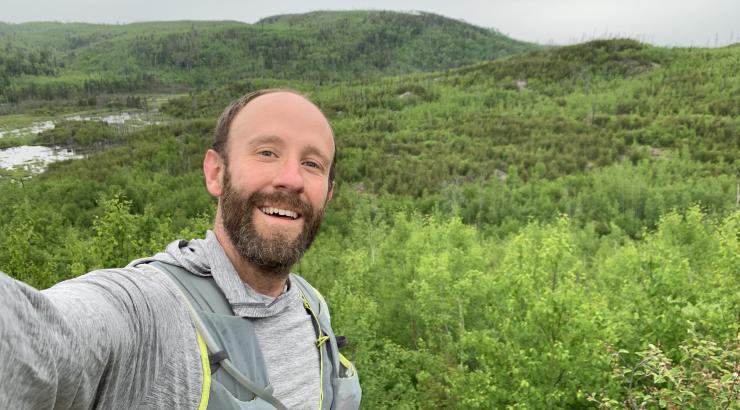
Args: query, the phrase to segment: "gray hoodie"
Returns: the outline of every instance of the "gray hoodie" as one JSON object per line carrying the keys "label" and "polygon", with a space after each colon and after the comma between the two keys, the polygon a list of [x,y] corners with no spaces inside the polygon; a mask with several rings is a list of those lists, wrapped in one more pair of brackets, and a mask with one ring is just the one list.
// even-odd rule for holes
{"label": "gray hoodie", "polygon": [[277,299],[259,294],[241,281],[214,234],[209,231],[205,239],[171,242],[163,253],[131,262],[126,268],[99,270],[39,291],[0,273],[0,407],[19,409],[101,409],[156,408],[197,409],[200,401],[203,373],[194,327],[188,315],[184,300],[176,286],[166,275],[137,267],[143,263],[156,260],[179,265],[198,275],[212,276],[230,303],[235,314],[253,320],[274,393],[288,408],[318,409],[320,384],[319,356],[314,344],[315,334],[310,315],[305,311],[298,289],[289,285]]}

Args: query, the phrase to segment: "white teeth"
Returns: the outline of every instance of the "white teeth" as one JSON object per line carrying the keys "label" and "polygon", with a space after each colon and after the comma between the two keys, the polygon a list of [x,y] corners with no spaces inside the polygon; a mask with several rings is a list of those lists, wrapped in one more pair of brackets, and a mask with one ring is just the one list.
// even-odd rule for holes
{"label": "white teeth", "polygon": [[273,215],[275,214],[283,216],[287,216],[293,219],[297,219],[298,216],[297,213],[289,210],[280,209],[272,207],[263,207],[259,209],[264,213],[269,215]]}

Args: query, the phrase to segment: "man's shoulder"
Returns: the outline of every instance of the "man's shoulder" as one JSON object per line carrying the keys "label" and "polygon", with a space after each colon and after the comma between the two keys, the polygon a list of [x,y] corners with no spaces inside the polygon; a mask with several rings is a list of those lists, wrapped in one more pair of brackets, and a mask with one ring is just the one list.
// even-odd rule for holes
{"label": "man's shoulder", "polygon": [[156,280],[161,274],[149,268],[147,263],[136,265],[129,265],[124,267],[104,268],[97,268],[76,277],[58,283],[53,287],[68,285],[87,283],[104,282],[129,283],[136,284],[140,282],[146,282]]}
{"label": "man's shoulder", "polygon": [[297,285],[300,290],[306,292],[312,293],[323,300],[323,297],[320,292],[303,277],[297,273],[291,272],[289,276],[290,283]]}
{"label": "man's shoulder", "polygon": [[294,273],[290,273],[289,277],[291,284],[295,284],[301,292],[309,301],[313,305],[317,306],[320,314],[325,314],[329,317],[329,311],[328,306],[323,296],[319,290],[312,285],[304,278],[298,274]]}
{"label": "man's shoulder", "polygon": [[124,298],[131,302],[144,301],[148,304],[170,303],[174,299],[178,298],[175,286],[165,275],[154,269],[149,268],[147,264],[117,268],[108,268],[96,269],[80,276],[63,281],[44,291],[48,294],[76,294],[80,295],[99,294],[117,298]]}

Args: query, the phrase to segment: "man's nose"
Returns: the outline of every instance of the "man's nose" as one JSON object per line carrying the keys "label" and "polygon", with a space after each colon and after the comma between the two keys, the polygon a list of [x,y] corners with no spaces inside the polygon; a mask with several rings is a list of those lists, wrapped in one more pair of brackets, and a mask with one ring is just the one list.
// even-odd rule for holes
{"label": "man's nose", "polygon": [[286,190],[299,193],[303,191],[304,185],[304,180],[301,171],[301,166],[300,161],[288,158],[283,162],[278,170],[278,172],[273,181],[273,187],[277,190]]}

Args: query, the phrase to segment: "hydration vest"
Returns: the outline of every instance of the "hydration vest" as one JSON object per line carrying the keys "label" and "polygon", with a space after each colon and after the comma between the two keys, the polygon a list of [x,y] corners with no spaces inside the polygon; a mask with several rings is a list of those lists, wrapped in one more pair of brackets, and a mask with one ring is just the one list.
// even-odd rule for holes
{"label": "hydration vest", "polygon": [[[256,337],[253,323],[250,319],[235,316],[228,301],[213,278],[196,275],[179,266],[156,261],[146,264],[170,277],[178,286],[184,295],[197,332],[197,338],[203,365],[203,384],[199,410],[242,410],[287,409],[273,394],[273,389],[269,382],[266,365]],[[337,338],[331,328],[328,307],[319,292],[300,276],[291,273],[289,277],[291,286],[297,286],[302,296],[304,307],[311,316],[317,336],[316,345],[319,350],[321,386],[319,410],[353,410],[359,408],[361,393],[358,376],[353,364],[338,352]]]}

